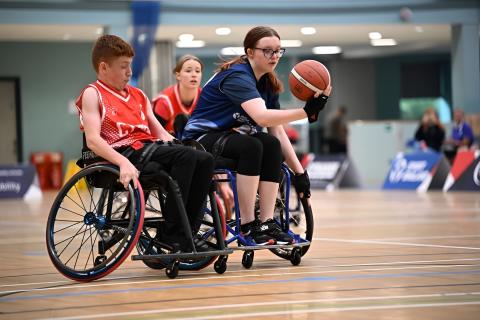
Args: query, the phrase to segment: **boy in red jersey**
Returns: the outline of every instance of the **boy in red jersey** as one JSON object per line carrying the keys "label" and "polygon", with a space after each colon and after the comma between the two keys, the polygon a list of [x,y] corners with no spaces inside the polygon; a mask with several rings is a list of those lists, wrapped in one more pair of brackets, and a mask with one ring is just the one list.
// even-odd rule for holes
{"label": "boy in red jersey", "polygon": [[[210,154],[170,142],[175,139],[161,125],[154,115],[149,100],[141,90],[128,84],[132,74],[131,65],[134,54],[132,47],[120,38],[113,35],[104,35],[97,39],[92,52],[92,62],[97,75],[97,81],[87,86],[81,93],[76,102],[80,117],[81,129],[85,132],[86,146],[98,156],[120,167],[120,181],[126,188],[131,181],[137,186],[140,173],[136,166],[141,167],[143,159],[148,155],[149,161],[160,163],[178,183],[190,223],[194,229],[199,220],[212,178],[214,166],[213,158]],[[185,237],[179,236],[178,230],[182,230],[179,217],[175,216],[173,202],[167,200],[168,212],[164,213],[166,224],[161,234],[171,236],[180,247],[184,246]],[[209,249],[204,241],[196,239],[195,243],[198,251],[204,251]],[[128,158],[120,153],[127,148],[132,149]]]}

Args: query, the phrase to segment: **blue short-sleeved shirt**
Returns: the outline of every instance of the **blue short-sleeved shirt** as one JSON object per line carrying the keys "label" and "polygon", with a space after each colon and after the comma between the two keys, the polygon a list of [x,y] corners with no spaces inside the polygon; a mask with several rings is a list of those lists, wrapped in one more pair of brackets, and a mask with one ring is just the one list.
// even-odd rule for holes
{"label": "blue short-sleeved shirt", "polygon": [[235,64],[228,69],[220,72],[213,76],[204,86],[196,107],[183,132],[183,139],[196,139],[206,133],[214,131],[226,131],[234,129],[243,133],[250,134],[254,134],[258,132],[259,128],[255,122],[244,110],[241,106],[242,103],[257,98],[262,98],[265,102],[267,108],[272,109],[279,109],[278,94],[269,90],[268,85],[267,76],[265,75],[257,81],[249,62]]}
{"label": "blue short-sleeved shirt", "polygon": [[467,123],[463,122],[459,124],[454,124],[453,128],[452,129],[452,139],[459,142],[463,140],[463,139],[467,139],[472,143],[474,139],[473,130]]}

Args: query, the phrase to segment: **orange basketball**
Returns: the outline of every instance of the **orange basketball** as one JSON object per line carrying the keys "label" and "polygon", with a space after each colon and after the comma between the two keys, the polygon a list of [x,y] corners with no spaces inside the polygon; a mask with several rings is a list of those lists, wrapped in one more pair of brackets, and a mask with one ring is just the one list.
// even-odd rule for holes
{"label": "orange basketball", "polygon": [[330,83],[330,75],[328,69],[320,62],[313,60],[304,60],[294,66],[289,75],[289,86],[291,91],[294,96],[303,101],[305,101],[314,96],[315,92],[325,90]]}

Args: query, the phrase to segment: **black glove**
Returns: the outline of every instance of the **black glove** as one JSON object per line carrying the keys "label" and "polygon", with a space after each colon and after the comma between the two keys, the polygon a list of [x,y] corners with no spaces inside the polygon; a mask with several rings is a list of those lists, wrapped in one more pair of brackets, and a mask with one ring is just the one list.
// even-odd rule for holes
{"label": "black glove", "polygon": [[303,109],[304,109],[308,117],[308,121],[311,123],[317,121],[319,112],[324,108],[326,103],[329,97],[323,94],[322,94],[317,98],[313,97],[308,100],[305,105]]}
{"label": "black glove", "polygon": [[294,185],[297,192],[298,193],[303,193],[303,198],[308,198],[311,196],[310,189],[310,182],[308,174],[306,170],[301,174],[295,174],[294,181]]}
{"label": "black glove", "polygon": [[179,138],[180,138],[187,123],[189,118],[189,116],[183,113],[179,113],[175,118],[173,124],[174,132],[176,137]]}

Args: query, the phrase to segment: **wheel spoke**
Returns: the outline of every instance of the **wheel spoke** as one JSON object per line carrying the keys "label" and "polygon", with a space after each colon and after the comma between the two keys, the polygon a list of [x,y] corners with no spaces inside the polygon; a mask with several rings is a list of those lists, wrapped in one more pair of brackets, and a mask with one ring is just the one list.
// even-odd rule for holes
{"label": "wheel spoke", "polygon": [[[65,263],[67,265],[70,260],[79,252],[80,252],[82,248],[86,241],[88,241],[91,237],[92,236],[88,236],[86,240],[85,241],[84,243],[82,238],[82,241],[79,247],[75,251],[72,255]],[[84,233],[88,232],[87,231],[86,229]]]}
{"label": "wheel spoke", "polygon": [[[70,228],[81,223],[83,223],[83,221],[77,221],[77,222],[65,227],[60,229],[53,232],[53,234],[57,234],[58,232],[63,231],[66,229]],[[62,220],[58,220],[56,221],[60,221]]]}
{"label": "wheel spoke", "polygon": [[[82,225],[80,229],[72,236],[65,239],[57,243],[54,243],[54,246],[57,247],[57,245],[58,245],[68,240],[70,240],[65,246],[61,252],[58,255],[59,258],[77,235],[81,233],[79,232],[86,232],[86,226],[87,225]],[[85,231],[80,231],[82,230],[84,226],[85,226]]]}

